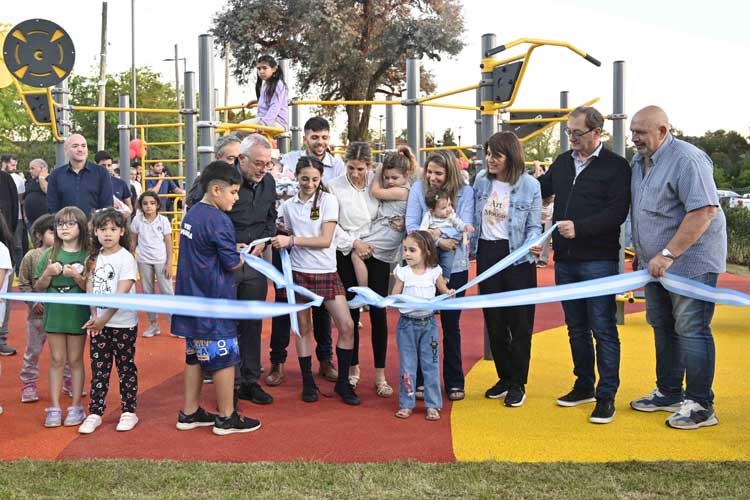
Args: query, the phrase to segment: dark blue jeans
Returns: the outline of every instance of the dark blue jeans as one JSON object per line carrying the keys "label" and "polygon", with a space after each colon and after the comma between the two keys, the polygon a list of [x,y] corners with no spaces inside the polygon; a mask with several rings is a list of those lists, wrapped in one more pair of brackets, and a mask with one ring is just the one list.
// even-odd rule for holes
{"label": "dark blue jeans", "polygon": [[[573,388],[588,391],[596,387],[595,396],[601,399],[614,399],[619,385],[620,344],[616,322],[616,303],[614,294],[562,302],[570,343],[576,380]],[[555,262],[555,280],[558,285],[580,282],[618,274],[618,263],[614,261],[586,261],[582,262]],[[595,385],[596,381],[595,364],[599,374],[599,383]],[[597,344],[594,348],[594,338]]]}
{"label": "dark blue jeans", "polygon": [[[713,405],[714,396],[712,389],[715,367],[715,346],[710,325],[716,304],[679,295],[668,291],[659,283],[650,283],[645,286],[647,320],[654,330],[656,353],[656,366],[657,386],[660,392],[668,396],[683,397],[683,379],[685,379],[684,398],[696,401],[705,407]],[[718,273],[707,273],[692,279],[713,287],[717,285]]]}
{"label": "dark blue jeans", "polygon": [[[452,389],[464,390],[464,375],[462,364],[460,322],[461,311],[445,310],[440,312],[441,327],[443,331],[443,372],[444,386],[448,393]],[[449,289],[457,289],[466,284],[468,280],[468,271],[453,273],[448,284]],[[417,386],[423,386],[422,370],[418,367],[417,374]],[[462,292],[459,297],[464,296],[466,292]]]}

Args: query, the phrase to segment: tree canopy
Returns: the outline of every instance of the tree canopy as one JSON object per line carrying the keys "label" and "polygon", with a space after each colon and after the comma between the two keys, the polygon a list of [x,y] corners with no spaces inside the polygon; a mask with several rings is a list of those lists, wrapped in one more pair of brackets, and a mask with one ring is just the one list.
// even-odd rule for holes
{"label": "tree canopy", "polygon": [[[228,42],[234,59],[234,75],[241,84],[254,81],[255,69],[254,62],[262,54],[271,53],[277,57],[291,60],[297,68],[298,89],[303,93],[315,91],[321,99],[373,100],[377,91],[400,95],[405,81],[405,59],[410,56],[440,60],[442,54],[457,55],[462,48],[463,17],[460,0],[229,0],[222,11],[214,17],[212,31],[221,52]],[[348,140],[363,140],[369,128],[370,106],[346,106],[348,125]],[[428,92],[433,80],[424,74],[423,81]]]}

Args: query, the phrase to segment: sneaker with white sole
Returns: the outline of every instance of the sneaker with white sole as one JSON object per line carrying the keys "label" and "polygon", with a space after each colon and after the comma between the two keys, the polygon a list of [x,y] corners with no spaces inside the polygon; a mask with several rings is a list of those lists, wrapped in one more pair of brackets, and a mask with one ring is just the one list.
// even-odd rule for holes
{"label": "sneaker with white sole", "polygon": [[647,395],[643,397],[630,402],[630,406],[635,410],[645,412],[665,411],[674,413],[679,411],[683,403],[682,397],[673,397],[662,394],[657,387]]}
{"label": "sneaker with white sole", "polygon": [[135,413],[129,412],[123,412],[121,416],[118,424],[116,427],[116,431],[123,432],[130,431],[136,426],[139,421],[139,419]]}
{"label": "sneaker with white sole", "polygon": [[213,413],[208,412],[201,407],[199,407],[193,414],[187,415],[180,411],[178,417],[178,421],[175,427],[179,430],[191,430],[200,427],[213,426],[218,415]]}
{"label": "sneaker with white sole", "polygon": [[234,411],[232,415],[228,417],[217,416],[214,423],[213,434],[222,436],[237,433],[243,433],[252,432],[260,428],[262,424],[258,420],[243,416]]}
{"label": "sneaker with white sole", "polygon": [[89,414],[78,428],[78,432],[81,434],[90,434],[94,432],[102,423],[102,417],[96,414]]}
{"label": "sneaker with white sole", "polygon": [[23,387],[21,397],[21,402],[26,403],[35,402],[39,400],[39,395],[36,386],[32,384],[28,384]]}
{"label": "sneaker with white sole", "polygon": [[84,420],[86,416],[82,406],[71,406],[67,408],[67,413],[65,419],[63,423],[64,426],[77,426],[81,424]]}
{"label": "sneaker with white sole", "polygon": [[148,338],[150,338],[156,335],[160,335],[161,332],[158,323],[151,323],[149,327],[144,331],[143,336],[143,337]]}
{"label": "sneaker with white sole", "polygon": [[57,407],[49,407],[45,408],[46,416],[44,426],[49,428],[54,427],[58,427],[62,425],[62,412],[61,408]]}
{"label": "sneaker with white sole", "polygon": [[678,411],[666,419],[666,423],[669,427],[677,429],[690,430],[697,429],[701,427],[717,425],[719,422],[712,407],[706,407],[692,400],[685,400]]}
{"label": "sneaker with white sole", "polygon": [[583,404],[594,402],[596,402],[595,393],[593,389],[589,390],[583,390],[574,387],[570,392],[556,400],[557,405],[564,407],[574,407]]}

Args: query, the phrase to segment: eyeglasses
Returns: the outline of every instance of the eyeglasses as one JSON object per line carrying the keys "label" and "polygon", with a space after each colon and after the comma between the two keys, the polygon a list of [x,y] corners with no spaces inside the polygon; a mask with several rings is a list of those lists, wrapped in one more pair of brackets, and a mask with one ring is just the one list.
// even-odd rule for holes
{"label": "eyeglasses", "polygon": [[[274,161],[264,162],[261,160],[255,160],[251,162],[257,169],[261,169],[270,170],[274,167]],[[246,155],[241,154],[237,157],[241,161],[249,159]]]}
{"label": "eyeglasses", "polygon": [[583,137],[583,136],[588,134],[593,131],[598,127],[593,127],[595,128],[591,128],[586,131],[574,130],[567,128],[563,130],[566,135],[570,137],[570,136],[574,136],[578,138]]}
{"label": "eyeglasses", "polygon": [[66,228],[71,229],[78,226],[78,222],[73,220],[68,220],[70,221],[59,221],[55,223],[55,227],[59,229],[60,229]]}

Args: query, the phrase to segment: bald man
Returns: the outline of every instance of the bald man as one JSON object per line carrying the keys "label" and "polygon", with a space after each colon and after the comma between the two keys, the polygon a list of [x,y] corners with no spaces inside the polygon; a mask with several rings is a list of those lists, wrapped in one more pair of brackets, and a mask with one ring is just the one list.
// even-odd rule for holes
{"label": "bald man", "polygon": [[[713,164],[708,155],[696,147],[672,136],[667,114],[658,106],[647,106],[634,115],[630,129],[637,151],[632,161],[632,234],[639,265],[656,278],[668,273],[685,277],[715,288],[719,273],[725,272],[727,237],[725,216],[721,209],[713,175]],[[666,421],[668,426],[678,429],[694,429],[718,424],[714,409],[712,386],[715,368],[715,348],[710,325],[714,310],[714,304],[667,291],[661,284],[654,282],[645,286],[647,319],[654,331],[656,351],[656,369],[657,387],[649,394],[630,403],[633,409],[646,412],[665,411],[673,413]]]}
{"label": "bald man", "polygon": [[69,163],[54,169],[47,178],[47,206],[48,212],[53,214],[62,208],[68,206],[76,206],[82,210],[88,218],[94,210],[113,206],[113,191],[109,173],[106,168],[88,161],[88,151],[86,139],[81,134],[73,134],[65,142],[65,153]]}

